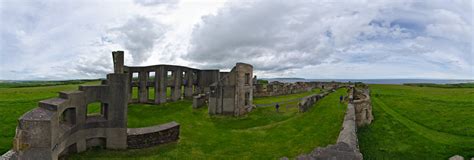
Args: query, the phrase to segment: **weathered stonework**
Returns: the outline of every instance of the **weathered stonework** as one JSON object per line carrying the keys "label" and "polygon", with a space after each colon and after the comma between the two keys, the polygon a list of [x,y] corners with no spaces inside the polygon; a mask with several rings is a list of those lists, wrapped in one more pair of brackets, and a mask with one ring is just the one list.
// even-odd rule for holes
{"label": "weathered stonework", "polygon": [[[351,86],[349,93],[350,100],[345,114],[344,119],[341,130],[338,137],[336,144],[329,145],[325,147],[319,147],[314,150],[309,154],[300,155],[295,159],[304,160],[362,160],[363,156],[359,150],[357,136],[357,127],[362,125],[369,124],[373,119],[364,118],[368,115],[372,116],[371,110],[371,106],[366,104],[367,100],[370,105],[370,97],[369,93],[368,88],[363,88],[360,93],[354,86]],[[365,97],[360,101],[355,101],[356,103],[352,100],[354,95],[361,97]],[[359,106],[363,112],[357,112],[356,105],[360,105]],[[370,110],[366,109],[370,106]],[[356,117],[360,117],[359,121]],[[360,124],[356,122],[360,122]],[[371,112],[364,112],[369,111]]]}
{"label": "weathered stonework", "polygon": [[[217,114],[242,115],[248,112],[252,105],[253,89],[253,66],[243,63],[237,63],[231,72],[219,72],[219,70],[201,70],[187,67],[171,65],[160,65],[135,67],[131,66],[125,66],[124,71],[129,77],[129,97],[128,101],[131,103],[150,103],[157,104],[164,103],[168,101],[176,101],[182,99],[193,99],[193,108],[197,108],[203,106],[208,103],[209,114]],[[138,93],[137,98],[133,98],[133,92],[135,86]],[[167,97],[166,91],[171,89],[171,96]],[[149,96],[150,91],[154,93],[154,97]],[[138,75],[134,79],[134,74]]]}
{"label": "weathered stonework", "polygon": [[301,112],[305,112],[309,110],[314,104],[326,96],[333,91],[329,91],[327,92],[322,93],[318,94],[315,94],[302,98],[298,104],[299,110]]}
{"label": "weathered stonework", "polygon": [[239,116],[245,114],[251,110],[253,105],[253,84],[252,80],[253,72],[253,66],[243,63],[237,63],[235,67],[229,72],[221,72],[221,76],[220,80],[212,84],[210,88],[209,101],[209,109],[208,107],[209,114],[225,114]]}
{"label": "weathered stonework", "polygon": [[142,128],[131,128],[127,129],[127,142],[128,148],[135,149],[144,148],[154,146],[161,144],[177,141],[179,138],[180,129],[180,125],[178,123],[174,122],[170,122],[165,124],[154,126]]}
{"label": "weathered stonework", "polygon": [[254,96],[257,97],[275,96],[282,95],[298,93],[304,92],[312,90],[315,87],[309,84],[312,84],[308,82],[284,83],[276,81],[275,81],[268,84],[254,84],[255,86],[253,92]]}
{"label": "weathered stonework", "polygon": [[369,125],[373,121],[372,108],[370,97],[370,92],[369,88],[360,88],[352,87],[352,89],[353,99],[351,103],[354,105],[356,114],[356,122],[357,126]]}
{"label": "weathered stonework", "polygon": [[355,110],[353,104],[348,104],[341,131],[340,131],[338,139],[336,144],[330,145],[326,147],[319,147],[314,150],[309,154],[305,155],[301,155],[296,158],[299,160],[357,160],[362,160],[363,157],[358,148],[358,143],[356,134],[357,130],[355,122]]}
{"label": "weathered stonework", "polygon": [[[123,58],[123,51],[113,52],[114,64],[114,73],[108,74],[106,80],[102,81],[102,85],[89,86],[81,85],[78,91],[59,92],[59,97],[40,101],[37,108],[29,111],[19,118],[13,145],[13,149],[1,157],[4,159],[58,159],[65,156],[70,153],[82,152],[91,147],[98,146],[102,146],[108,149],[125,149],[128,147],[127,140],[128,136],[127,127],[127,110],[129,87],[129,78],[128,74],[124,73]],[[168,129],[158,126],[156,132],[145,132],[141,135],[136,132],[130,132],[132,137],[136,136],[147,137],[147,145],[159,144],[170,141],[176,140],[179,133],[179,126]],[[95,102],[100,102],[101,112],[96,115],[87,114],[87,105]],[[154,135],[164,133],[171,136],[164,135],[156,136]]]}

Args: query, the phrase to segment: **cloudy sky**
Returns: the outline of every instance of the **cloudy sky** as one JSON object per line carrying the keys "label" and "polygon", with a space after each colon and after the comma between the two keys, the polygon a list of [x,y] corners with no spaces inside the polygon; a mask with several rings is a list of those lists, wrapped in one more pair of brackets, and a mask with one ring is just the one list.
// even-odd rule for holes
{"label": "cloudy sky", "polygon": [[85,0],[64,1],[60,0],[1,0],[0,8],[0,79],[29,80],[95,78],[101,78],[112,71],[111,51],[125,50],[126,65],[138,65],[169,64],[189,66],[199,68],[214,68],[228,70],[237,62],[251,63],[254,67],[254,72],[260,77],[347,78],[359,79],[374,78],[429,78],[474,79],[473,5],[471,0],[379,0],[375,2],[367,0],[353,1],[331,0],[186,0],[111,0],[107,1]]}

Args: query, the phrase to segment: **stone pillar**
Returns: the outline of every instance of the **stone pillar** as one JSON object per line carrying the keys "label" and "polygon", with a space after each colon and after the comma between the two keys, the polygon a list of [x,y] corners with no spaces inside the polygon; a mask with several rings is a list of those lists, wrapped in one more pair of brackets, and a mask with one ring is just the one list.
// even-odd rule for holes
{"label": "stone pillar", "polygon": [[114,69],[114,73],[124,73],[124,51],[115,51],[113,52],[112,53],[113,57]]}
{"label": "stone pillar", "polygon": [[139,89],[138,94],[139,102],[142,103],[146,103],[148,101],[148,97],[147,82],[147,76],[148,78],[147,72],[143,71],[140,71],[139,74]]}
{"label": "stone pillar", "polygon": [[167,71],[165,67],[159,67],[155,75],[156,76],[158,76],[154,78],[157,79],[158,79],[158,86],[155,88],[158,88],[158,98],[156,98],[158,101],[158,103],[164,103],[168,100],[166,100],[167,82]]}
{"label": "stone pillar", "polygon": [[160,98],[159,100],[160,96],[159,93],[159,89],[158,89],[160,84],[159,83],[159,77],[162,77],[159,74],[159,69],[155,69],[154,87],[154,102],[155,104],[159,104],[160,102]]}
{"label": "stone pillar", "polygon": [[173,101],[176,101],[180,99],[182,95],[181,89],[182,83],[182,70],[180,69],[176,69],[178,70],[174,71],[173,80],[173,87],[171,92],[171,97]]}
{"label": "stone pillar", "polygon": [[127,89],[123,86],[126,86],[127,80],[127,74],[108,74],[107,77],[109,81],[109,88],[108,100],[108,104],[105,111],[104,115],[107,115],[107,119],[109,127],[106,131],[107,138],[106,141],[106,148],[113,149],[127,149],[127,114],[128,110],[126,97],[127,95]]}
{"label": "stone pillar", "polygon": [[186,99],[190,99],[193,98],[193,82],[192,71],[188,71],[187,73],[186,71],[186,77],[185,75],[186,83],[184,89],[184,96]]}
{"label": "stone pillar", "polygon": [[129,87],[128,92],[129,92],[128,95],[128,102],[131,102],[129,103],[133,102],[133,72],[129,71],[128,76],[129,80],[128,78],[128,86],[126,87]]}

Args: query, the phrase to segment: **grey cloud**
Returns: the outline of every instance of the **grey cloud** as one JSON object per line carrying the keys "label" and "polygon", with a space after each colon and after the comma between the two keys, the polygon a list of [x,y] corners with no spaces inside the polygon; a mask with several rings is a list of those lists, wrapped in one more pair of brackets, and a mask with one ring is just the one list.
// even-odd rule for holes
{"label": "grey cloud", "polygon": [[193,61],[204,62],[200,65],[214,67],[229,67],[237,61],[241,61],[254,64],[257,70],[269,70],[278,71],[295,68],[301,68],[307,65],[313,65],[322,63],[334,50],[332,46],[335,42],[341,45],[347,41],[351,41],[353,36],[358,34],[349,33],[348,37],[340,31],[331,28],[328,24],[324,24],[325,21],[331,21],[323,18],[337,18],[337,16],[346,16],[347,20],[355,21],[360,19],[352,12],[337,12],[342,15],[332,14],[326,14],[327,17],[322,17],[322,13],[329,11],[320,4],[304,1],[291,2],[287,1],[270,1],[264,0],[255,3],[245,2],[243,4],[231,5],[219,11],[217,15],[212,15],[203,17],[203,23],[195,27],[192,35],[191,46],[188,53],[184,58]]}
{"label": "grey cloud", "polygon": [[117,42],[127,49],[132,56],[134,64],[139,64],[144,61],[148,59],[155,44],[157,40],[158,42],[163,36],[164,32],[163,25],[157,23],[145,17],[138,16],[129,20],[122,26],[111,30],[111,33],[116,35],[114,41]]}
{"label": "grey cloud", "polygon": [[[471,44],[472,34],[466,34],[472,26],[472,10],[465,6],[464,1],[458,1],[448,4],[444,1],[423,2],[403,1],[379,1],[371,3],[347,1],[343,2],[327,2],[300,0],[289,1],[260,0],[251,2],[245,1],[231,1],[216,14],[203,17],[202,22],[194,27],[188,54],[182,58],[206,67],[230,68],[237,61],[254,64],[255,69],[268,73],[301,68],[328,63],[359,63],[367,64],[388,61],[394,64],[417,63],[422,64],[439,61],[440,57],[429,53],[443,53],[459,57],[454,59],[462,59],[471,52],[463,49],[466,44]],[[442,45],[438,44],[446,40],[457,40]],[[430,39],[428,43],[419,42],[419,39]],[[425,18],[431,14],[441,15],[433,18]],[[460,48],[453,53],[449,46]]]}
{"label": "grey cloud", "polygon": [[138,4],[147,6],[148,5],[155,5],[170,4],[175,4],[179,2],[178,0],[134,0],[134,2]]}

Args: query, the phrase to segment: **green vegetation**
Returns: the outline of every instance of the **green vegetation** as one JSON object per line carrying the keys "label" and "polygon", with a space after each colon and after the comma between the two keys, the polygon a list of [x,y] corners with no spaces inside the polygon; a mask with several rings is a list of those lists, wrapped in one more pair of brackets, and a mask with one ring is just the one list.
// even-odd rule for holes
{"label": "green vegetation", "polygon": [[260,84],[268,84],[269,83],[268,80],[258,79],[257,78],[257,83]]}
{"label": "green vegetation", "polygon": [[[59,91],[77,90],[78,84],[71,84],[66,85],[46,86],[41,86],[41,84],[37,87],[31,87],[9,88],[0,88],[0,132],[0,153],[3,153],[7,151],[12,147],[12,143],[18,118],[28,111],[36,107],[37,107],[38,101],[46,99],[51,98],[57,97]],[[92,81],[82,84],[87,85],[99,84],[99,81]],[[1,85],[6,83],[0,83]]]}
{"label": "green vegetation", "polygon": [[474,88],[444,88],[422,87],[395,85],[371,85],[372,94],[373,112],[375,119],[372,125],[359,129],[359,135],[360,149],[363,154],[365,159],[447,159],[452,156],[457,154],[467,157],[474,157]]}
{"label": "green vegetation", "polygon": [[299,99],[309,95],[320,93],[322,91],[319,89],[314,89],[309,92],[304,92],[293,94],[276,96],[262,97],[254,98],[252,103],[258,106],[259,105],[265,105],[265,107],[266,107],[275,108],[273,107],[272,107],[274,103],[278,103],[280,107],[279,111],[283,110],[288,111],[298,111],[298,107]]}
{"label": "green vegetation", "polygon": [[[137,104],[129,105],[128,127],[143,127],[175,121],[181,124],[181,134],[179,142],[145,149],[118,151],[95,149],[82,153],[73,155],[71,159],[109,158],[120,159],[260,159],[273,159],[285,156],[292,157],[302,153],[307,153],[316,147],[335,143],[346,107],[338,102],[339,95],[345,94],[345,90],[341,89],[325,98],[305,113],[298,113],[297,107],[292,107],[296,101],[281,104],[280,112],[276,112],[273,107],[264,107],[256,109],[246,116],[242,117],[208,116],[206,107],[198,109],[192,109],[190,101],[173,102],[160,105],[151,105]],[[372,93],[373,112],[375,119],[372,125],[358,129],[360,149],[366,159],[446,159],[456,154],[469,158],[474,156],[474,89],[469,84],[447,85],[407,84],[409,85],[370,85]],[[12,147],[12,143],[18,118],[27,111],[35,108],[40,100],[56,97],[58,91],[77,90],[78,82],[66,82],[56,83],[65,85],[56,85],[52,83],[22,84],[0,83],[0,131],[0,153],[4,153]],[[319,89],[308,92],[281,96],[254,98],[254,104],[264,104],[287,101],[300,98],[312,94],[319,93]],[[87,113],[100,112],[100,103],[95,103],[90,105]],[[99,80],[85,83],[85,85],[99,84]],[[168,97],[171,92],[168,87]],[[152,98],[154,93],[150,92]]]}
{"label": "green vegetation", "polygon": [[100,115],[101,113],[101,103],[99,102],[93,102],[95,103],[91,103],[87,105],[87,113],[88,117],[90,115]]}
{"label": "green vegetation", "polygon": [[93,80],[76,80],[58,81],[11,81],[1,82],[0,80],[0,88],[14,88],[31,87],[50,86],[62,85],[75,84],[81,84],[89,82],[98,81],[97,79]]}
{"label": "green vegetation", "polygon": [[135,104],[129,106],[128,127],[143,127],[175,121],[181,124],[181,133],[179,142],[151,148],[136,150],[117,151],[96,149],[72,156],[71,159],[109,158],[118,159],[191,159],[273,159],[285,156],[293,157],[300,154],[309,152],[318,146],[325,146],[336,141],[346,108],[346,104],[340,104],[337,97],[341,94],[345,94],[346,90],[342,89],[318,102],[308,113],[299,113],[295,110],[283,110],[277,113],[272,107],[258,108],[245,117],[208,116],[206,107],[198,109],[192,109],[190,101],[183,101],[168,103],[160,105],[147,105]]}
{"label": "green vegetation", "polygon": [[322,91],[319,89],[313,89],[312,91],[308,92],[304,92],[293,94],[277,96],[263,97],[254,98],[253,101],[254,104],[265,104],[278,102],[282,102],[291,100],[295,99],[302,98],[309,95],[320,93]]}
{"label": "green vegetation", "polygon": [[403,85],[412,86],[425,87],[429,87],[446,88],[474,88],[474,83],[466,83],[450,84],[441,84],[425,83],[408,83]]}
{"label": "green vegetation", "polygon": [[[338,103],[337,96],[346,92],[340,89],[337,94],[332,94],[314,106],[309,112],[299,114],[297,108],[281,109],[277,114],[273,107],[258,108],[245,117],[208,116],[206,107],[192,110],[191,101],[183,101],[168,103],[160,105],[149,105],[135,104],[129,106],[129,127],[143,127],[175,121],[181,124],[181,134],[179,142],[141,150],[133,150],[119,151],[101,150],[100,152],[96,149],[70,157],[80,159],[91,159],[87,157],[127,159],[131,158],[146,159],[165,158],[231,159],[261,159],[278,158],[284,156],[295,156],[302,153],[307,153],[316,147],[334,143],[337,137],[345,109],[345,105]],[[27,111],[35,108],[40,100],[56,97],[58,91],[77,90],[77,84],[48,86],[21,88],[0,88],[0,119],[2,123],[0,135],[0,153],[4,153],[12,147],[12,143],[18,118]],[[282,96],[272,99],[278,101],[302,97],[319,91]],[[88,113],[100,112],[100,103],[94,103],[89,105]],[[85,83],[85,85],[99,84],[99,81]],[[262,102],[269,101],[272,97],[262,98]]]}

